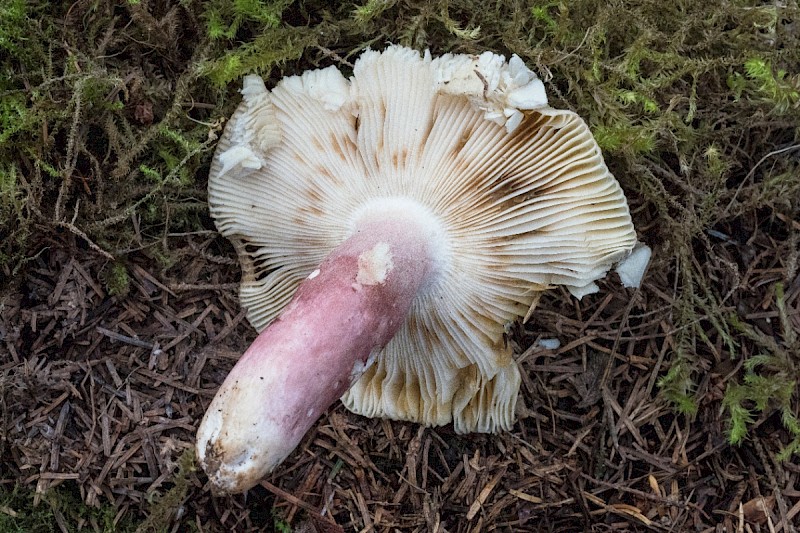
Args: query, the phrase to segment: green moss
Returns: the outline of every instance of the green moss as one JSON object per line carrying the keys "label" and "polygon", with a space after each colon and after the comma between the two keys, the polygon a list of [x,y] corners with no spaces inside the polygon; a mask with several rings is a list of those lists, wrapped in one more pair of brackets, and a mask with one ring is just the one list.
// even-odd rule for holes
{"label": "green moss", "polygon": [[204,16],[207,25],[206,29],[210,38],[215,39],[233,39],[244,24],[254,24],[262,28],[275,28],[281,24],[281,17],[284,11],[292,2],[288,0],[269,1],[257,0],[235,0],[231,2],[215,0],[215,1],[206,2]]}
{"label": "green moss", "polygon": [[8,166],[0,166],[0,244],[0,272],[4,267],[13,272],[25,257],[20,251],[31,233],[30,214],[26,205],[24,192],[21,188],[19,181],[17,168],[13,164]]}
{"label": "green moss", "polygon": [[[107,257],[145,244],[134,240],[157,233],[145,226],[135,235],[128,223],[157,194],[176,206],[199,195],[193,177],[214,145],[209,136],[213,121],[204,121],[212,112],[193,112],[191,118],[183,107],[193,79],[197,78],[202,55],[193,44],[182,51],[179,32],[191,31],[191,27],[165,24],[154,33],[155,18],[133,16],[148,6],[130,2],[118,8],[131,10],[132,23],[123,33],[111,3],[97,2],[79,15],[58,4],[45,11],[32,2],[7,0],[0,5],[0,49],[13,53],[0,54],[0,161],[8,161],[0,171],[0,238],[0,269],[14,273],[40,248],[34,226],[68,232]],[[159,35],[158,53],[152,53],[150,36]],[[170,218],[164,212],[153,218],[160,227]],[[203,98],[201,91],[194,87],[196,97]],[[188,61],[197,52],[197,62]],[[149,181],[138,179],[143,173]]]}
{"label": "green moss", "polygon": [[793,455],[800,455],[800,423],[795,407],[796,403],[800,398],[800,368],[793,353],[798,349],[798,339],[789,318],[783,286],[780,282],[775,287],[774,293],[779,312],[779,320],[783,333],[782,341],[778,342],[737,319],[732,320],[734,326],[740,334],[754,342],[763,352],[744,361],[745,372],[741,382],[732,381],[727,386],[723,402],[723,406],[729,414],[729,441],[734,444],[741,444],[749,434],[749,428],[753,423],[757,414],[777,412],[791,439],[784,447],[779,456],[779,460],[788,459]]}
{"label": "green moss", "polygon": [[[205,180],[216,137],[239,100],[240,77],[257,72],[272,86],[279,77],[333,64],[345,71],[362,50],[395,42],[438,53],[494,51],[517,54],[545,80],[552,106],[574,110],[587,121],[648,233],[641,236],[655,244],[660,273],[675,290],[669,325],[675,340],[659,382],[661,392],[680,413],[693,416],[701,405],[694,382],[708,368],[707,354],[722,351],[741,358],[743,344],[757,348],[724,397],[732,442],[743,442],[757,417],[774,412],[791,437],[783,454],[794,454],[800,446],[797,416],[797,371],[787,354],[797,353],[796,341],[767,339],[730,310],[741,288],[719,273],[725,264],[730,280],[742,275],[710,236],[760,212],[759,224],[776,223],[771,213],[795,221],[800,187],[800,163],[792,146],[798,145],[800,38],[791,22],[800,16],[797,9],[748,0],[699,2],[555,0],[481,2],[477,0],[359,0],[351,2],[268,0],[183,0],[174,4],[187,9],[179,24],[159,11],[159,3],[94,1],[78,11],[67,4],[0,0],[0,223],[0,271],[14,273],[46,246],[54,229],[93,244],[92,253],[112,254],[102,279],[110,294],[126,294],[129,284],[125,253],[140,249],[161,269],[175,264],[165,233],[210,228],[205,212]],[[153,496],[152,524],[166,528],[185,489],[178,480],[170,491]],[[771,235],[776,247],[796,255],[797,237]],[[48,512],[41,505],[29,514]]]}
{"label": "green moss", "polygon": [[365,26],[370,22],[378,18],[387,10],[396,4],[396,0],[368,0],[365,4],[357,6],[355,8],[352,12],[352,18],[358,25]]}
{"label": "green moss", "polygon": [[192,472],[196,470],[194,449],[187,449],[178,460],[178,470],[171,480],[172,487],[165,492],[156,492],[148,494],[148,499],[150,506],[147,519],[137,528],[137,533],[142,533],[167,531],[172,522],[178,514],[180,507],[184,504],[189,487],[187,477]]}
{"label": "green moss", "polygon": [[126,266],[120,262],[113,262],[106,266],[101,274],[101,278],[104,283],[106,289],[111,296],[124,296],[128,294],[130,290],[130,277]]}
{"label": "green moss", "polygon": [[697,413],[698,405],[693,395],[693,391],[694,385],[692,377],[692,369],[691,358],[685,353],[679,352],[673,360],[667,373],[659,379],[658,385],[666,398],[673,403],[679,413],[684,415],[693,416]]}
{"label": "green moss", "polygon": [[206,22],[206,31],[212,42],[229,42],[241,34],[252,34],[255,38],[246,41],[234,48],[223,51],[221,56],[207,61],[202,68],[202,73],[215,85],[220,87],[249,73],[257,73],[268,74],[272,67],[300,57],[306,48],[316,43],[314,32],[306,28],[287,26],[282,23],[282,15],[293,2],[285,0],[267,2],[260,0],[237,0],[233,2],[221,1],[211,1],[206,3],[203,17]]}
{"label": "green moss", "polygon": [[656,135],[654,131],[644,126],[636,126],[621,123],[609,126],[603,125],[595,127],[592,132],[599,146],[604,150],[610,152],[629,151],[635,154],[645,154],[652,153],[655,148],[656,142]]}
{"label": "green moss", "polygon": [[29,53],[37,48],[32,36],[26,33],[30,23],[29,17],[36,15],[31,4],[23,0],[1,0],[0,5],[0,49],[6,52],[24,60]]}
{"label": "green moss", "polygon": [[43,494],[40,502],[36,505],[33,491],[17,486],[9,491],[5,486],[0,486],[0,530],[4,533],[31,533],[48,532],[57,533],[61,531],[59,521],[67,526],[69,531],[90,530],[105,533],[133,533],[137,529],[129,517],[121,517],[117,520],[117,513],[112,505],[104,505],[98,508],[86,506],[81,500],[77,490],[73,484],[65,483]]}
{"label": "green moss", "polygon": [[306,48],[317,43],[316,36],[312,32],[302,29],[276,28],[266,28],[251,42],[246,43],[233,50],[225,52],[223,56],[205,63],[202,68],[202,74],[210,79],[215,86],[221,87],[249,73],[255,73],[268,74],[273,67],[299,58]]}
{"label": "green moss", "polygon": [[290,525],[285,521],[277,516],[273,516],[273,527],[275,532],[282,533],[292,533],[292,529]]}
{"label": "green moss", "polygon": [[747,78],[754,83],[756,91],[772,105],[775,114],[785,114],[790,108],[795,107],[800,103],[800,76],[796,74],[790,77],[786,70],[780,69],[774,70],[770,62],[761,58],[753,58],[745,61],[744,68]]}
{"label": "green moss", "polygon": [[0,486],[0,531],[12,533],[26,533],[30,531],[50,531],[54,532],[58,530],[52,510],[46,505],[33,506],[33,493],[16,485],[9,493],[4,486]]}
{"label": "green moss", "polygon": [[[15,177],[14,208],[5,210],[2,217],[48,225],[75,219],[74,226],[109,253],[134,247],[134,235],[124,222],[137,213],[153,225],[138,234],[156,235],[164,231],[165,209],[204,196],[202,175],[214,142],[207,142],[216,119],[228,116],[237,99],[232,82],[253,71],[270,78],[275,68],[291,73],[341,60],[350,61],[364,47],[396,42],[440,52],[479,52],[485,49],[516,53],[547,78],[554,106],[574,108],[590,125],[599,142],[623,173],[648,159],[677,158],[690,175],[710,178],[691,184],[703,194],[725,176],[734,135],[714,129],[719,113],[748,113],[747,109],[777,110],[791,117],[796,110],[796,75],[787,67],[797,55],[787,41],[779,53],[771,44],[784,18],[774,9],[746,2],[729,6],[713,3],[693,6],[632,0],[622,5],[590,0],[576,2],[536,1],[523,10],[513,2],[496,2],[487,6],[473,0],[405,2],[369,0],[336,4],[282,0],[205,0],[192,8],[200,14],[194,25],[182,26],[136,15],[152,6],[132,1],[119,6],[131,14],[132,26],[123,33],[111,24],[115,8],[98,1],[78,19],[70,11],[40,13],[23,0],[5,0],[0,28],[0,48],[11,51],[0,76],[0,157],[37,170],[20,181],[19,166],[4,172]],[[20,260],[34,251],[23,248],[31,232],[21,231],[13,254],[8,246],[0,258]],[[662,179],[631,172],[635,195],[659,188],[644,181]],[[82,30],[63,39],[63,19]],[[187,110],[190,101],[205,102],[207,111]],[[702,155],[712,145],[719,155],[716,159]]]}

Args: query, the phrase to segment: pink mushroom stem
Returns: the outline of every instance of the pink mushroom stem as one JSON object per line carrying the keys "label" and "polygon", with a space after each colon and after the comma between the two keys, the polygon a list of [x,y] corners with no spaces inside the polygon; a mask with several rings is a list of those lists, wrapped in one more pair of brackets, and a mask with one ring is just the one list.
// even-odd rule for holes
{"label": "pink mushroom stem", "polygon": [[214,486],[225,492],[240,492],[253,486],[292,452],[320,415],[358,379],[401,326],[417,293],[433,269],[428,239],[413,220],[402,216],[362,221],[353,235],[332,251],[322,264],[303,281],[282,314],[260,334],[231,371],[215,396],[199,428],[197,442],[198,456]]}

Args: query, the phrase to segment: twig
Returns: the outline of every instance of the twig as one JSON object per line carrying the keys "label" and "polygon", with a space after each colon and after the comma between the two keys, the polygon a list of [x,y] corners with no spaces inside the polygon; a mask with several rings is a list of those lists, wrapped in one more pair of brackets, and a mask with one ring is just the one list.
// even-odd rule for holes
{"label": "twig", "polygon": [[109,330],[100,326],[96,326],[96,331],[114,340],[135,346],[152,350],[156,349],[154,344],[143,340],[128,336]]}
{"label": "twig", "polygon": [[277,496],[284,499],[294,505],[300,507],[309,512],[313,519],[323,522],[333,530],[338,533],[344,533],[344,529],[332,520],[321,515],[318,509],[289,493],[265,480],[260,482],[260,485]]}
{"label": "twig", "polygon": [[85,241],[91,249],[100,254],[107,259],[114,261],[115,257],[110,253],[103,249],[89,238],[87,234],[75,226],[73,223],[69,222],[57,221],[56,225],[64,228],[68,230]]}
{"label": "twig", "polygon": [[761,158],[746,175],[737,188],[733,196],[723,212],[727,214],[730,210],[738,195],[744,186],[754,174],[757,169],[763,162],[772,157],[790,151],[800,148],[800,144],[797,144],[773,151],[768,153]]}
{"label": "twig", "polygon": [[72,180],[72,175],[75,169],[76,153],[75,146],[77,141],[81,112],[82,94],[86,78],[82,78],[76,81],[73,97],[74,107],[72,124],[69,131],[66,155],[67,166],[63,171],[62,180],[58,195],[54,209],[54,218],[56,222],[61,222],[62,216],[61,215],[64,204],[65,198]]}

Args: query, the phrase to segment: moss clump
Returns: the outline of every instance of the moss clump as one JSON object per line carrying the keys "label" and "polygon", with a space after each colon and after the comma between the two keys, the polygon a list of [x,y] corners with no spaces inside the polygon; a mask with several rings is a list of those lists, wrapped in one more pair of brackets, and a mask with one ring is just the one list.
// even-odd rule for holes
{"label": "moss clump", "polygon": [[97,508],[88,506],[83,503],[75,487],[70,484],[63,484],[44,493],[37,505],[33,491],[16,485],[11,491],[0,485],[0,531],[5,533],[58,532],[62,531],[60,524],[66,525],[70,531],[89,530],[105,533],[132,533],[137,529],[129,517],[119,516],[111,503]]}
{"label": "moss clump", "polygon": [[780,342],[735,319],[731,319],[738,332],[753,342],[762,352],[744,361],[745,374],[741,382],[732,381],[727,386],[722,404],[729,414],[729,439],[734,444],[742,444],[748,433],[749,426],[753,424],[757,414],[768,415],[777,411],[782,424],[791,438],[779,455],[780,460],[788,459],[795,454],[800,455],[800,421],[795,406],[800,397],[800,367],[795,355],[800,351],[800,341],[790,321],[783,285],[779,282],[774,289],[780,324],[783,334]]}
{"label": "moss clump", "polygon": [[128,294],[130,290],[130,277],[126,266],[120,262],[112,262],[106,266],[101,274],[101,278],[108,293],[112,296],[124,296]]}
{"label": "moss clump", "polygon": [[171,481],[173,485],[170,489],[163,493],[153,493],[147,496],[151,504],[147,519],[136,529],[137,533],[158,532],[167,530],[172,521],[183,512],[179,511],[186,502],[186,498],[189,486],[187,476],[196,470],[196,465],[194,449],[187,449],[180,457],[178,461],[178,469]]}
{"label": "moss clump", "polygon": [[[215,125],[207,120],[218,106],[191,108],[190,88],[198,75],[204,37],[199,20],[189,17],[177,24],[189,6],[176,5],[164,11],[142,3],[95,3],[88,9],[69,10],[70,5],[44,5],[13,1],[3,3],[0,21],[0,49],[10,53],[0,54],[0,160],[5,161],[0,169],[0,269],[10,274],[45,245],[55,232],[59,240],[74,241],[78,247],[88,247],[110,259],[136,249],[151,247],[169,228],[200,229],[197,219],[183,207],[190,205],[199,210],[197,198],[204,196],[204,187],[195,180],[204,153],[212,151]],[[159,214],[133,232],[130,221],[154,204]],[[117,10],[123,10],[132,23],[123,30]],[[196,87],[194,98],[218,100]],[[154,169],[151,176],[140,169]]]}

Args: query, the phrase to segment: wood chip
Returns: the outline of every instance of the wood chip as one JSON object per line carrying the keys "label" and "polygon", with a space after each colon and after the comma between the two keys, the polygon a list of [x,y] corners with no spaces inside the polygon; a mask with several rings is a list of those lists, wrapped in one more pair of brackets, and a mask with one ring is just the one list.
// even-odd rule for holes
{"label": "wood chip", "polygon": [[466,517],[471,521],[478,513],[499,481],[505,474],[505,469],[503,469],[486,484],[476,499],[470,507]]}

